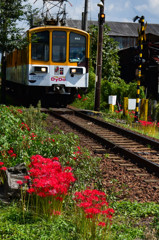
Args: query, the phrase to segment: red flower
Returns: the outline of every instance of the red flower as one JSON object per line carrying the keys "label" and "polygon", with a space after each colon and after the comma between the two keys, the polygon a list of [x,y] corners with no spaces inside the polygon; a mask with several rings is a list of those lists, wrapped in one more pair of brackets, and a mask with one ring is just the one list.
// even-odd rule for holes
{"label": "red flower", "polygon": [[31,194],[36,191],[35,190],[34,188],[31,188],[26,191],[30,194]]}
{"label": "red flower", "polygon": [[59,161],[59,158],[57,157],[53,157],[52,160]]}
{"label": "red flower", "polygon": [[104,222],[99,222],[98,225],[99,226],[105,227],[106,225],[106,223]]}
{"label": "red flower", "polygon": [[[63,168],[62,167],[57,156],[52,159],[46,158],[44,158],[40,155],[36,155],[31,157],[31,163],[29,166],[30,170],[29,170],[32,181],[31,189],[32,188],[33,188],[35,193],[36,194],[41,197],[55,196],[57,201],[63,201],[63,198],[65,194],[66,196],[68,190],[71,183],[75,181],[75,179],[71,171],[73,169],[69,167]],[[31,191],[27,191],[31,193],[33,192]]]}
{"label": "red flower", "polygon": [[30,179],[30,176],[24,176],[25,179],[28,180]]}
{"label": "red flower", "polygon": [[30,137],[33,141],[37,136],[36,134],[32,133],[31,132]]}
{"label": "red flower", "polygon": [[82,101],[86,101],[88,98],[87,97],[82,100]]}
{"label": "red flower", "polygon": [[5,163],[2,162],[0,162],[0,166],[1,166]]}
{"label": "red flower", "polygon": [[13,152],[13,150],[11,149],[7,151],[9,152],[7,153],[12,154]]}
{"label": "red flower", "polygon": [[62,212],[58,211],[53,210],[52,214],[53,212],[53,215],[61,215],[61,213]]}
{"label": "red flower", "polygon": [[22,113],[24,112],[20,109],[17,109],[17,112]]}
{"label": "red flower", "polygon": [[0,170],[6,171],[8,169],[6,167],[2,167],[1,169],[0,167]]}
{"label": "red flower", "polygon": [[13,157],[16,157],[16,154],[14,153],[9,156]]}
{"label": "red flower", "polygon": [[23,130],[27,129],[26,130],[30,131],[30,129],[27,124],[26,124],[22,122],[21,124],[22,125],[21,128]]}
{"label": "red flower", "polygon": [[81,95],[79,93],[77,96],[78,99],[81,99]]}
{"label": "red flower", "polygon": [[20,185],[22,185],[24,183],[20,180],[19,180],[16,182]]}
{"label": "red flower", "polygon": [[[100,214],[101,218],[102,219],[106,219],[104,218],[111,219],[114,212],[114,210],[110,208],[108,208],[108,204],[106,200],[106,195],[104,192],[93,189],[95,190],[86,189],[86,190],[79,192],[77,192],[73,195],[75,196],[74,199],[76,201],[76,205],[81,208],[84,211],[86,219],[87,218],[93,218],[97,220]],[[106,223],[102,222],[98,224],[102,226],[105,226],[105,224]]]}

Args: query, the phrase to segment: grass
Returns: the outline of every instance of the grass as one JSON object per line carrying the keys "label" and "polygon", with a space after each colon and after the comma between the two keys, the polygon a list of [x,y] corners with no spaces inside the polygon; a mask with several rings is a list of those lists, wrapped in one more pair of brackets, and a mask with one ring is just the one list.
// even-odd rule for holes
{"label": "grass", "polygon": [[[72,187],[68,195],[63,204],[63,211],[61,215],[52,219],[47,219],[43,216],[39,215],[35,217],[31,209],[22,211],[21,203],[16,200],[12,201],[8,206],[0,202],[0,240],[28,240],[32,239],[43,240],[90,240],[84,238],[80,230],[76,225],[74,207],[71,193],[80,190],[84,189],[92,183],[94,187],[102,190],[102,177],[99,168],[99,158],[91,158],[90,154],[87,149],[81,149],[79,154],[77,146],[79,146],[79,142],[78,137],[73,134],[64,135],[63,133],[57,134],[51,133],[51,135],[44,132],[44,125],[38,124],[39,128],[36,129],[36,122],[45,120],[46,116],[40,116],[36,109],[32,108],[28,109],[23,108],[23,114],[19,113],[19,108],[12,107],[7,108],[3,107],[4,115],[1,115],[1,121],[5,124],[1,124],[1,132],[0,141],[2,141],[3,145],[1,143],[1,152],[2,150],[2,145],[6,151],[14,143],[14,149],[19,150],[19,146],[23,147],[21,152],[20,150],[18,161],[25,160],[29,161],[30,156],[39,152],[45,154],[45,157],[58,156],[64,166],[68,164],[73,168],[77,181]],[[119,202],[112,189],[112,193],[105,192],[108,196],[109,204],[115,211],[114,217],[112,220],[111,230],[105,239],[112,240],[157,240],[159,237],[159,204],[154,202],[144,203],[125,201],[120,201]],[[33,128],[31,131],[23,130],[22,131],[17,127],[21,121],[23,121]],[[98,233],[95,240],[99,240],[103,239],[101,228],[98,228]],[[31,141],[30,134],[34,131],[35,136],[36,135],[40,137],[35,140]],[[20,143],[24,136],[24,133],[26,142],[30,146],[29,148]],[[14,163],[14,159],[10,159],[9,155],[5,162],[9,165],[9,161],[12,160],[11,165]],[[46,142],[46,138],[54,139],[56,142]],[[18,138],[17,136],[18,128],[19,129]],[[74,161],[74,158],[78,159],[78,161]],[[17,118],[21,120],[16,120]],[[17,142],[15,143],[15,138]],[[2,160],[2,155],[0,160]]]}
{"label": "grass", "polygon": [[[74,221],[73,217],[70,211],[66,212],[61,216],[53,220],[46,220],[39,217],[34,218],[31,212],[26,212],[25,214],[24,221],[22,216],[23,214],[19,208],[18,203],[12,203],[8,206],[4,205],[0,202],[0,239],[15,240],[28,240],[33,239],[44,240],[83,240],[82,236]],[[116,212],[113,222],[112,226],[111,231],[107,239],[110,240],[133,240],[138,239],[153,240],[157,240],[159,236],[159,205],[154,203],[141,203],[125,201],[119,202],[113,202],[112,205]],[[96,239],[100,239],[100,232],[98,238]]]}
{"label": "grass", "polygon": [[[130,113],[129,116],[126,117],[123,116],[122,112],[120,113],[115,113],[117,112],[112,113],[108,112],[107,114],[103,113],[101,114],[104,120],[111,123],[116,124],[117,124],[122,127],[138,132],[138,133],[158,139],[159,139],[159,127],[158,123],[150,121],[140,121],[135,123],[134,120],[134,112],[132,115],[130,111]],[[131,118],[130,116],[131,115]]]}
{"label": "grass", "polygon": [[[147,121],[140,121],[136,123],[135,124],[134,118],[135,120],[134,116],[135,112],[133,111],[129,111],[127,116],[124,116],[122,110],[118,111],[116,109],[114,112],[112,112],[108,109],[104,108],[104,110],[103,111],[103,106],[101,106],[102,111],[101,109],[100,113],[101,117],[106,121],[110,123],[117,124],[123,127],[137,132],[154,138],[159,139],[159,123],[153,122],[150,115],[148,118],[150,119]],[[78,99],[76,99],[72,105],[75,107],[82,109],[88,109],[92,110],[94,107],[94,101],[92,100],[92,96],[87,98],[86,99],[85,96]],[[115,109],[118,107],[116,106],[115,106]],[[139,120],[143,120],[141,119],[139,118]]]}

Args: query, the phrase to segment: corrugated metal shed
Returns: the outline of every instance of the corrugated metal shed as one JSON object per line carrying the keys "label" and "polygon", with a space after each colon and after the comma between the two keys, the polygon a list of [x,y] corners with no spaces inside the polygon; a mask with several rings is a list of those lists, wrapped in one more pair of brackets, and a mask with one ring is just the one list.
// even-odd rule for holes
{"label": "corrugated metal shed", "polygon": [[[140,25],[138,24],[140,23],[122,22],[118,22],[106,21],[106,23],[111,29],[111,31],[109,33],[110,36],[115,36],[113,37],[118,36],[129,37],[138,37],[138,32],[137,30]],[[151,34],[159,36],[159,24],[147,24],[146,33],[151,33]],[[73,27],[81,29],[81,22],[80,20],[76,20],[68,19],[67,21],[67,25],[71,27]],[[98,25],[98,22],[96,21],[88,21],[88,26],[91,25]]]}

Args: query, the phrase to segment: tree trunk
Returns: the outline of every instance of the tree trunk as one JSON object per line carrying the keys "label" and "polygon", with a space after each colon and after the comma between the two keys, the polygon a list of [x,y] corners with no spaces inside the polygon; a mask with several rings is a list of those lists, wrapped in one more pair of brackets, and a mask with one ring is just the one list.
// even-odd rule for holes
{"label": "tree trunk", "polygon": [[2,54],[2,75],[1,90],[1,100],[2,104],[5,104],[6,102],[6,57],[4,51]]}

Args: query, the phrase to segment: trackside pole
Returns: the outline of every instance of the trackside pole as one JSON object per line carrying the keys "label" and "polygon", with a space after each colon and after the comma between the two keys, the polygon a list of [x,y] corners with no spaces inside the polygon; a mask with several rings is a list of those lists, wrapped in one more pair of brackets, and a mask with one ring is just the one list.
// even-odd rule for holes
{"label": "trackside pole", "polygon": [[142,56],[143,50],[143,43],[145,35],[145,29],[144,20],[144,16],[142,16],[139,21],[139,22],[141,25],[141,30],[139,32],[138,40],[139,56],[139,62],[138,69],[137,84],[137,88],[136,101],[135,118],[135,122],[138,122],[139,113],[139,109],[140,93],[140,84],[142,73],[141,75],[142,65],[142,60],[143,54]]}

